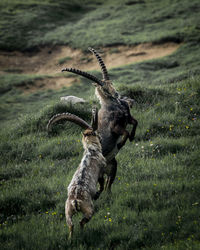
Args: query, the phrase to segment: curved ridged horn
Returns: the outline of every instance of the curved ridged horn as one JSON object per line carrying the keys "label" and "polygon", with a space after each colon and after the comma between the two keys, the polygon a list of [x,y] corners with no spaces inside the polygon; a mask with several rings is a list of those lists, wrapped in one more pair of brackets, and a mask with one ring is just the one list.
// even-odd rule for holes
{"label": "curved ridged horn", "polygon": [[93,125],[91,125],[94,131],[96,131],[98,128],[98,111],[96,107],[93,107],[92,110],[92,119],[91,124]]}
{"label": "curved ridged horn", "polygon": [[86,78],[93,81],[98,84],[102,86],[104,85],[104,83],[96,77],[86,72],[73,68],[65,68],[61,70],[63,71],[61,72],[67,71],[72,73],[77,74]]}
{"label": "curved ridged horn", "polygon": [[51,130],[51,126],[58,121],[62,120],[66,120],[74,123],[78,125],[84,129],[91,128],[91,126],[85,121],[81,118],[73,114],[69,113],[61,113],[63,114],[58,114],[53,116],[49,121],[47,125],[47,130],[49,131]]}
{"label": "curved ridged horn", "polygon": [[109,80],[109,78],[107,70],[105,65],[102,59],[95,49],[94,49],[90,47],[88,49],[95,55],[98,61],[101,68],[102,73],[103,77],[103,80]]}

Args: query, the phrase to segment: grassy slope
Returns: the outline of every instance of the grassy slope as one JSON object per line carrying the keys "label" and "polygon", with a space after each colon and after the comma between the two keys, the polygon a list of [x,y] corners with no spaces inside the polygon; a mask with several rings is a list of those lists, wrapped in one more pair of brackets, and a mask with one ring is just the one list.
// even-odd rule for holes
{"label": "grassy slope", "polygon": [[[77,1],[72,6],[61,1],[43,1],[42,5],[37,1],[31,1],[1,1],[1,11],[6,15],[1,20],[6,30],[10,30],[1,41],[1,48],[14,49],[32,48],[39,44],[65,43],[84,49],[89,45],[98,46],[122,42],[128,44],[146,41],[181,40],[186,42],[175,54],[164,58],[111,70],[111,76],[120,92],[134,98],[136,102],[132,112],[139,122],[135,143],[127,143],[118,156],[119,167],[111,198],[104,193],[95,204],[96,213],[84,232],[80,232],[78,226],[79,215],[75,220],[75,241],[70,248],[66,238],[67,229],[64,218],[64,202],[66,198],[66,189],[81,158],[82,150],[80,130],[73,126],[61,124],[56,126],[54,135],[48,136],[45,130],[46,123],[53,113],[70,111],[90,121],[91,104],[97,101],[93,99],[94,88],[82,78],[82,85],[55,91],[39,92],[26,96],[16,89],[16,84],[32,84],[36,76],[11,75],[1,76],[0,82],[1,92],[0,103],[2,124],[1,136],[0,179],[1,188],[0,205],[0,249],[7,249],[78,249],[98,248],[105,249],[136,249],[141,248],[162,249],[199,249],[200,214],[199,209],[199,128],[200,83],[199,72],[199,38],[197,10],[197,1],[146,1],[146,4],[132,4],[138,1],[126,1],[126,5],[112,2],[99,5],[98,1],[83,6]],[[67,107],[57,103],[58,97],[66,93],[81,96],[90,99],[90,103],[85,106]],[[20,33],[16,43],[12,44],[13,31]],[[43,12],[43,26],[38,29],[39,18]],[[36,23],[30,33],[28,20]],[[28,27],[24,34],[25,39],[20,39],[24,26]],[[86,24],[88,28],[86,34],[80,33]],[[19,21],[22,15],[27,21]],[[10,19],[14,27],[10,28]],[[78,7],[78,13],[74,6]],[[78,38],[82,35],[83,39]]]}
{"label": "grassy slope", "polygon": [[[190,1],[184,0],[180,2],[179,0],[173,1],[169,0],[165,1],[147,0],[149,1],[132,1],[128,0],[124,1],[116,0],[118,1],[91,1],[87,0],[83,1],[77,0],[70,4],[65,1],[61,0],[56,1],[46,0],[42,2],[33,0],[24,1],[24,0],[4,0],[0,2],[1,9],[0,17],[1,33],[1,39],[0,48],[9,49],[31,49],[38,45],[55,44],[67,44],[73,47],[85,49],[89,46],[97,47],[98,46],[107,46],[115,44],[134,44],[143,42],[176,41],[189,41],[193,40],[193,36],[198,33],[198,39],[200,38],[199,21],[199,12],[200,8],[197,0]],[[11,32],[4,32],[9,29]]]}

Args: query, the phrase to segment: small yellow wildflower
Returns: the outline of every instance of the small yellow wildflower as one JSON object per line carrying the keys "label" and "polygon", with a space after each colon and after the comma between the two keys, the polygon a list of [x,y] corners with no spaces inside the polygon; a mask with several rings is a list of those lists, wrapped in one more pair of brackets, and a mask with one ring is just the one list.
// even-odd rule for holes
{"label": "small yellow wildflower", "polygon": [[189,126],[185,126],[186,129],[189,129]]}
{"label": "small yellow wildflower", "polygon": [[109,218],[109,222],[112,222],[112,220],[113,219]]}
{"label": "small yellow wildflower", "polygon": [[153,186],[157,187],[156,186],[158,185],[154,183]]}

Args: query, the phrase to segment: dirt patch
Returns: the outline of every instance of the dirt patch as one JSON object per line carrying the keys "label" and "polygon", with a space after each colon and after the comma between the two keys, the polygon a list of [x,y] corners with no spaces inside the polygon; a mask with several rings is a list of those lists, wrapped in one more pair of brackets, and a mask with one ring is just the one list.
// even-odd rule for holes
{"label": "dirt patch", "polygon": [[[92,70],[101,70],[96,59],[91,52],[84,53],[78,49],[73,49],[66,46],[57,46],[53,48],[43,48],[38,52],[28,52],[24,53],[16,51],[14,52],[10,52],[0,51],[0,74],[11,73],[36,74],[51,76],[55,78],[48,78],[44,80],[36,81],[34,87],[32,84],[32,90],[26,90],[29,91],[34,91],[39,88],[41,89],[46,88],[52,88],[56,89],[65,86],[67,81],[71,85],[75,79],[66,78],[58,76],[62,68],[67,67],[72,67],[87,71]],[[180,47],[180,44],[170,42],[158,45],[156,45],[149,43],[142,44],[135,46],[117,46],[100,49],[101,55],[108,69],[133,63],[166,56],[172,53]]]}
{"label": "dirt patch", "polygon": [[[38,53],[34,53],[8,52],[0,51],[0,67],[1,71],[25,73],[30,74],[47,74],[54,75],[60,72],[63,67],[75,67],[79,68],[83,70],[100,70],[96,60],[93,55],[89,52],[85,54],[80,50],[76,49],[72,49],[68,47],[64,46],[58,46],[52,49],[48,48],[42,48]],[[106,48],[101,49],[103,58],[107,68],[111,68],[136,62],[162,57],[171,54],[181,45],[176,43],[167,43],[158,45],[154,45],[150,43],[146,43],[135,46],[121,46]]]}
{"label": "dirt patch", "polygon": [[33,84],[28,84],[17,87],[22,90],[23,90],[24,94],[25,92],[26,94],[35,92],[39,90],[50,89],[59,89],[63,87],[69,87],[75,83],[75,84],[80,82],[78,78],[66,77],[68,78],[60,77],[56,77],[52,78],[48,78],[37,80],[35,80]]}

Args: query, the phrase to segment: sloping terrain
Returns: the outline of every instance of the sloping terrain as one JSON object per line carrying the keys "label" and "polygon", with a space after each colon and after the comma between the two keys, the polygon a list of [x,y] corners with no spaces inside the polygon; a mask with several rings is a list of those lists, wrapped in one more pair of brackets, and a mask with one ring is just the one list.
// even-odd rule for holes
{"label": "sloping terrain", "polygon": [[[0,250],[21,249],[105,249],[171,249],[200,249],[200,175],[199,162],[200,140],[199,136],[200,120],[200,46],[200,5],[198,0],[168,0],[164,1],[152,0],[84,0],[78,0],[71,2],[63,0],[1,0],[0,5],[0,133]],[[79,227],[80,215],[74,217],[74,239],[71,244],[67,238],[68,230],[66,225],[64,206],[67,195],[67,187],[82,157],[81,128],[64,122],[54,125],[52,133],[48,134],[46,128],[48,121],[54,114],[68,112],[75,114],[90,122],[91,118],[91,107],[100,105],[94,94],[94,87],[89,80],[69,73],[59,73],[63,67],[75,67],[86,70],[100,78],[101,74],[97,61],[88,50],[88,46],[94,47],[100,52],[109,70],[109,75],[118,91],[123,95],[131,97],[135,100],[131,113],[139,122],[134,142],[127,142],[117,156],[118,166],[117,174],[112,190],[112,194],[103,193],[98,200],[94,202],[95,214],[82,232]],[[60,102],[60,97],[66,95],[75,95],[87,100],[85,104],[68,105]]]}
{"label": "sloping terrain", "polygon": [[[66,66],[71,68],[76,68],[87,71],[99,69],[98,62],[91,53],[84,53],[80,50],[76,50],[65,46],[59,46],[51,48],[42,48],[37,52],[10,52],[0,51],[0,74],[10,73],[29,74],[48,75],[48,78],[36,80],[33,85],[29,85],[19,86],[19,88],[29,93],[44,89],[56,89],[76,83],[79,80],[68,77],[67,79],[58,75],[61,71],[62,67]],[[148,43],[134,46],[117,46],[101,49],[104,61],[108,69],[122,66],[137,62],[159,58],[170,54],[180,47],[180,44],[172,43],[165,43],[158,45]]]}
{"label": "sloping terrain", "polygon": [[[94,57],[90,52],[84,54],[81,50],[77,50],[64,46],[56,46],[58,47],[40,49],[40,51],[36,52],[28,52],[24,53],[20,52],[8,52],[0,51],[0,65],[1,73],[6,72],[15,72],[31,74],[43,74],[54,75],[60,72],[62,66],[69,65],[68,67],[79,68],[83,70],[94,70],[98,69],[97,61]],[[108,69],[125,65],[146,60],[159,58],[165,56],[169,55],[175,51],[181,44],[173,43],[165,43],[158,45],[152,44],[150,43],[133,46],[116,46],[108,48],[102,49],[101,50],[104,61]]]}

